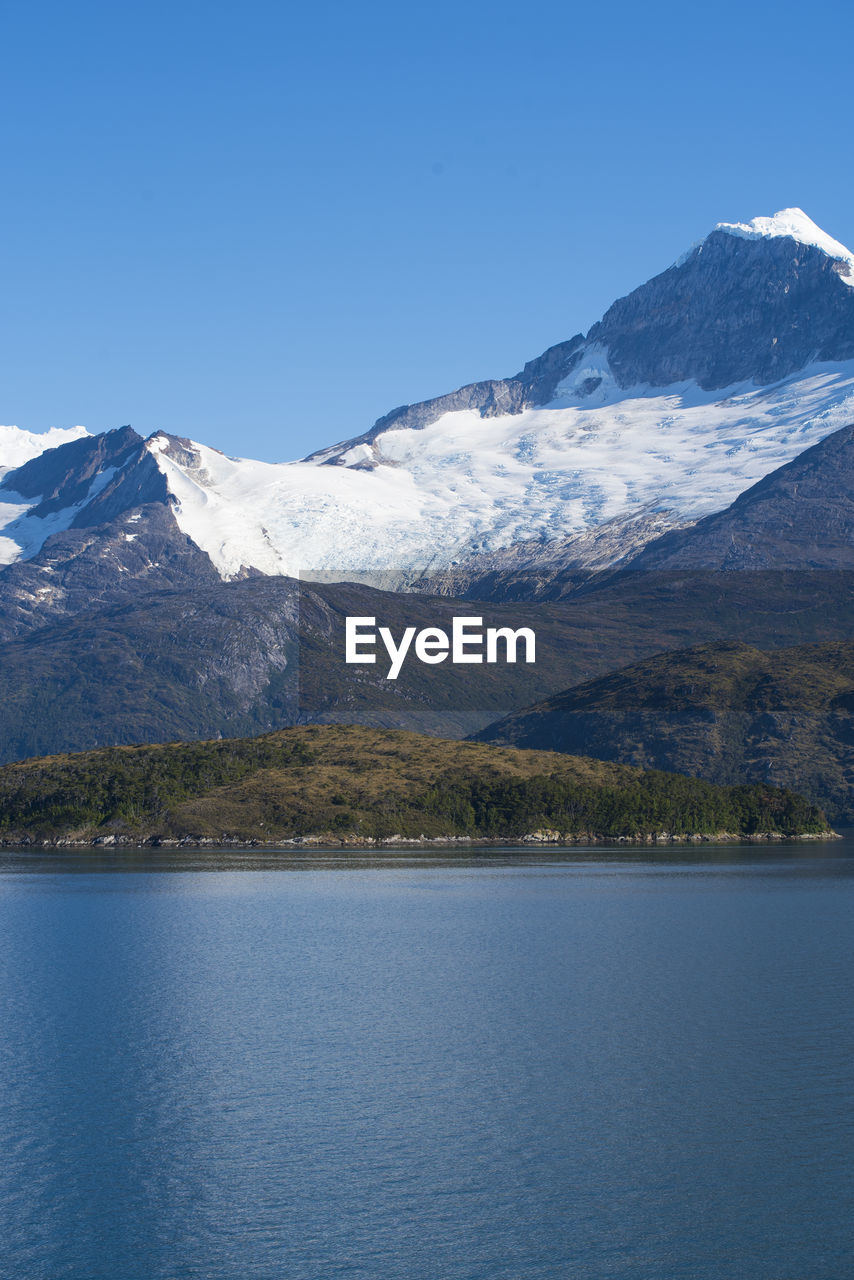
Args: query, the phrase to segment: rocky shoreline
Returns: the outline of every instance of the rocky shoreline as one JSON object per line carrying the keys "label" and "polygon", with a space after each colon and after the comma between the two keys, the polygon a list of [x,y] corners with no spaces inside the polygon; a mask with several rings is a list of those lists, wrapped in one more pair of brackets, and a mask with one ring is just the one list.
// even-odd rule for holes
{"label": "rocky shoreline", "polygon": [[827,829],[822,832],[785,834],[778,832],[741,833],[725,831],[701,834],[672,833],[664,832],[614,836],[595,833],[564,833],[548,830],[538,830],[517,838],[473,837],[466,836],[408,837],[397,835],[378,837],[324,833],[275,839],[245,839],[229,835],[218,838],[186,836],[178,837],[154,835],[140,838],[127,835],[111,835],[41,839],[26,835],[16,838],[6,837],[0,840],[0,848],[99,848],[195,848],[204,849],[229,848],[276,849],[334,848],[350,849],[373,848],[499,847],[506,848],[531,847],[570,848],[588,845],[617,846],[661,846],[741,843],[752,844],[829,841],[842,838],[837,831]]}

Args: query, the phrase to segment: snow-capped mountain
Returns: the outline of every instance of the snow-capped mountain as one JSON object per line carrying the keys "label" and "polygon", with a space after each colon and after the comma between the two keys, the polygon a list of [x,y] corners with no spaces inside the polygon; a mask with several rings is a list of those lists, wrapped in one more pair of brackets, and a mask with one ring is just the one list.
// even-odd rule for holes
{"label": "snow-capped mountain", "polygon": [[99,559],[102,574],[159,581],[192,552],[194,574],[205,557],[221,578],[392,570],[403,580],[524,545],[528,555],[561,553],[566,563],[613,563],[661,534],[721,510],[757,481],[854,419],[854,257],[799,210],[792,209],[747,223],[721,223],[670,268],[617,302],[590,331],[552,348],[511,378],[477,383],[432,401],[395,410],[360,436],[291,463],[271,464],[229,457],[204,445],[157,433],[145,442],[128,429],[92,438],[75,429],[59,440],[0,428],[0,560],[18,584],[19,599],[59,600],[84,542]]}

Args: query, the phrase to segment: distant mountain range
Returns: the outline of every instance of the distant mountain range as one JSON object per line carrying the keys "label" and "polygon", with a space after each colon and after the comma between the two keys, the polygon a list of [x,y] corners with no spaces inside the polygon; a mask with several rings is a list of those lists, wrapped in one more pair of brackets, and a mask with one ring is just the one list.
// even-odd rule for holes
{"label": "distant mountain range", "polygon": [[673,266],[617,302],[590,331],[554,346],[511,378],[476,383],[431,401],[394,410],[363,435],[315,453],[301,462],[272,464],[228,457],[202,444],[158,433],[144,441],[129,428],[60,442],[4,428],[0,440],[0,559],[10,564],[28,561],[40,576],[15,574],[21,609],[39,618],[72,609],[80,567],[66,580],[69,561],[91,561],[96,598],[126,595],[131,582],[158,587],[257,574],[294,576],[319,570],[351,576],[360,570],[393,571],[401,585],[423,575],[503,566],[507,556],[589,570],[619,563],[659,536],[722,509],[762,478],[854,419],[854,258],[797,209],[770,218],[719,226]]}
{"label": "distant mountain range", "polygon": [[[128,426],[93,437],[77,428],[41,436],[0,427],[0,760],[115,743],[244,735],[308,721],[349,721],[461,737],[513,716],[500,732],[527,733],[526,708],[630,665],[700,644],[741,642],[762,650],[851,640],[854,623],[854,258],[798,210],[743,224],[721,224],[673,266],[613,305],[590,333],[556,345],[512,378],[474,384],[432,401],[392,411],[364,434],[293,463],[269,464],[227,457],[201,444],[158,433],[144,441]],[[412,668],[392,688],[371,670],[342,667],[341,630],[346,614],[375,615],[391,626],[442,624],[464,599],[499,624],[536,622],[540,644],[536,669]],[[603,732],[574,742],[573,750],[622,758],[623,747]],[[685,768],[717,769],[699,756]]]}

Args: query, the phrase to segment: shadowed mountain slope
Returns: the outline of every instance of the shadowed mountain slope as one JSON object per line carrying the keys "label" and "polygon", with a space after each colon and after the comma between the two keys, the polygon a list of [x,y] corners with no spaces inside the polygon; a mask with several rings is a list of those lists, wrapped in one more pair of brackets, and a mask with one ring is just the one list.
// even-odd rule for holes
{"label": "shadowed mountain slope", "polygon": [[825,808],[833,820],[854,822],[854,641],[762,651],[744,644],[705,645],[658,655],[600,679],[577,686],[491,726],[477,735],[479,740],[541,750],[558,750],[641,766],[673,770],[722,783],[738,781],[762,782],[794,788]]}
{"label": "shadowed mountain slope", "polygon": [[[854,573],[668,573],[637,574],[553,604],[493,604],[379,591],[357,584],[300,585],[289,579],[260,577],[186,590],[153,591],[136,600],[79,615],[0,645],[0,760],[111,744],[252,734],[302,722],[363,723],[461,738],[559,691],[667,649],[737,636],[762,646],[845,639],[854,634]],[[450,627],[454,615],[481,616],[484,626],[534,626],[537,636],[537,663],[429,666],[408,659],[397,681],[386,680],[386,663],[357,667],[344,662],[344,621],[347,616],[373,616],[399,639],[404,627]]]}

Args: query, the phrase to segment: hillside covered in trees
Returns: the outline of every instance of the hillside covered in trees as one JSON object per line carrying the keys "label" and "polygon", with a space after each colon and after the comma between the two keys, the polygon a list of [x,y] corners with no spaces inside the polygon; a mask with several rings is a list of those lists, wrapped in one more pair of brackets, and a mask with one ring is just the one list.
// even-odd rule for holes
{"label": "hillside covered in trees", "polygon": [[29,760],[0,767],[0,839],[5,843],[223,841],[274,843],[290,840],[320,839],[354,845],[399,837],[409,839],[455,838],[566,841],[586,839],[652,839],[822,835],[828,824],[822,811],[792,792],[763,785],[720,786],[694,778],[567,755],[437,739],[400,731],[348,726],[304,726],[246,739],[113,748]]}

